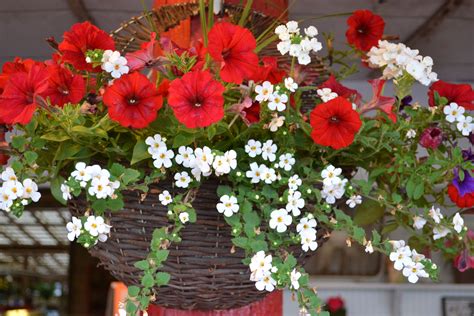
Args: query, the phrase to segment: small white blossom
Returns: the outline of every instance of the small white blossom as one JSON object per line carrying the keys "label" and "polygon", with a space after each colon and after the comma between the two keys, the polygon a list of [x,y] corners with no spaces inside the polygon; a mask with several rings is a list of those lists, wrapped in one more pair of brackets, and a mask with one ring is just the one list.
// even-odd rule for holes
{"label": "small white blossom", "polygon": [[419,254],[415,249],[412,249],[412,261],[415,262],[420,262],[425,259],[425,256],[423,254]]}
{"label": "small white blossom", "polygon": [[283,116],[274,115],[269,124],[268,125],[269,130],[272,132],[276,132],[280,127],[284,125],[285,117]]}
{"label": "small white blossom", "polygon": [[87,218],[87,220],[84,224],[84,229],[89,232],[90,235],[96,237],[100,234],[103,234],[107,232],[108,228],[104,221],[103,217],[99,216],[94,216],[92,215]]}
{"label": "small white blossom", "polygon": [[318,35],[318,31],[316,27],[312,26],[308,26],[310,27],[304,29],[306,35],[310,37],[314,37]]}
{"label": "small white blossom", "polygon": [[321,89],[317,89],[317,93],[320,97],[323,102],[327,102],[331,100],[336,98],[338,96],[337,93],[333,92],[332,91],[330,88],[323,88]]}
{"label": "small white blossom", "polygon": [[408,246],[404,246],[397,249],[393,252],[391,252],[389,256],[390,260],[394,262],[394,268],[399,271],[401,271],[402,270],[404,266],[408,265],[412,262],[411,255],[411,251],[409,247]]}
{"label": "small white blossom", "polygon": [[268,184],[270,184],[278,179],[275,171],[273,168],[265,168],[262,172],[260,177],[262,181],[263,181]]}
{"label": "small white blossom", "polygon": [[219,213],[223,213],[225,217],[229,217],[233,215],[239,211],[239,207],[238,203],[237,198],[233,196],[223,195],[220,199],[220,203],[217,204],[216,207]]}
{"label": "small white blossom", "polygon": [[362,197],[359,195],[352,195],[346,202],[346,204],[351,208],[355,208],[357,204],[358,205],[362,203]]}
{"label": "small white blossom", "polygon": [[39,192],[38,191],[38,187],[36,183],[31,180],[31,179],[28,178],[23,181],[23,194],[22,198],[26,199],[30,199],[34,202],[38,202],[41,197],[41,193]]}
{"label": "small white blossom", "polygon": [[278,92],[274,92],[270,97],[269,99],[268,108],[272,111],[276,111],[280,112],[285,110],[286,108],[286,102],[288,102],[288,96],[285,94],[279,94]]}
{"label": "small white blossom", "polygon": [[106,176],[102,176],[98,177],[92,178],[91,185],[88,190],[88,193],[93,196],[94,196],[99,199],[104,199],[112,195],[112,190],[110,186],[110,181],[108,177]]}
{"label": "small white blossom", "polygon": [[458,234],[459,232],[460,234],[464,227],[464,221],[462,217],[461,217],[459,213],[456,213],[453,218],[452,222],[454,226],[454,229]]}
{"label": "small white blossom", "polygon": [[406,134],[406,137],[409,139],[411,139],[415,138],[417,134],[415,130],[413,129],[409,129]]}
{"label": "small white blossom", "polygon": [[263,85],[258,85],[255,87],[255,91],[257,94],[255,100],[259,102],[268,101],[273,94],[274,87],[273,86],[269,81],[265,81],[261,84]]}
{"label": "small white blossom", "polygon": [[443,109],[443,111],[446,116],[446,121],[453,123],[456,121],[460,121],[464,115],[465,110],[464,107],[460,106],[456,103],[453,102],[448,105],[446,105]]}
{"label": "small white blossom", "polygon": [[288,226],[292,224],[292,218],[285,209],[278,209],[280,210],[275,210],[270,214],[271,218],[269,223],[270,227],[270,228],[278,230],[276,231],[280,233],[281,233],[286,231]]}
{"label": "small white blossom", "polygon": [[66,228],[68,232],[67,236],[68,240],[72,242],[73,241],[80,236],[82,227],[82,223],[81,220],[73,216],[70,222],[67,223]]}
{"label": "small white blossom", "polygon": [[228,174],[231,170],[230,165],[224,155],[220,156],[215,156],[214,159],[213,163],[213,167],[216,173],[216,175]]}
{"label": "small white blossom", "polygon": [[160,134],[155,134],[157,135],[147,137],[144,142],[149,146],[148,149],[149,154],[153,157],[162,151],[166,151],[167,149],[166,143],[164,141]]}
{"label": "small white blossom", "polygon": [[470,133],[473,132],[474,128],[473,117],[469,116],[460,116],[461,117],[458,117],[457,129],[461,132],[463,136],[469,136]]}
{"label": "small white blossom", "polygon": [[286,209],[287,211],[292,213],[294,217],[295,216],[299,216],[301,213],[301,209],[303,209],[305,205],[305,201],[301,196],[301,192],[297,191],[296,191],[292,193],[294,194],[289,195],[288,198],[288,202],[286,205]]}
{"label": "small white blossom", "polygon": [[442,218],[443,220],[443,216],[440,210],[440,208],[435,208],[433,205],[429,212],[429,216],[435,221],[435,223],[439,224],[441,220]]}
{"label": "small white blossom", "polygon": [[317,233],[316,229],[317,223],[315,219],[307,217],[303,217],[300,221],[296,228],[297,228],[297,231],[301,236],[306,237],[310,237],[314,239],[316,239],[316,233]]}
{"label": "small white blossom", "polygon": [[190,168],[195,158],[193,149],[189,147],[184,146],[180,146],[178,149],[178,153],[175,158],[176,163],[180,165],[182,165],[187,168]]}
{"label": "small white blossom", "polygon": [[63,199],[66,200],[66,201],[71,199],[72,197],[70,188],[67,184],[63,183],[62,185],[61,183],[60,190],[61,190]]}
{"label": "small white blossom", "polygon": [[275,288],[276,282],[272,277],[270,272],[268,272],[254,284],[259,291],[267,290],[265,291],[272,292]]}
{"label": "small white blossom", "polygon": [[155,168],[159,169],[163,167],[166,168],[170,168],[172,165],[172,160],[174,157],[174,153],[171,149],[169,150],[164,150],[158,153],[153,156],[154,160],[153,164]]}
{"label": "small white blossom", "polygon": [[276,157],[275,153],[277,152],[277,145],[272,142],[274,141],[270,140],[268,140],[263,144],[262,149],[262,158],[271,162],[275,161]]}
{"label": "small white blossom", "polygon": [[370,254],[374,252],[373,246],[371,241],[369,239],[365,245],[365,251],[366,253],[370,253]]}
{"label": "small white blossom", "polygon": [[159,194],[159,199],[162,205],[166,206],[166,205],[170,204],[173,200],[172,196],[171,195],[168,190],[164,190],[163,192]]}
{"label": "small white blossom", "polygon": [[251,179],[251,183],[259,183],[261,180],[262,174],[266,171],[267,167],[264,165],[263,164],[259,166],[257,163],[254,162],[250,164],[250,171],[249,169],[246,173],[246,177]]}
{"label": "small white blossom", "polygon": [[427,220],[423,217],[418,215],[413,217],[414,222],[413,225],[414,228],[419,230],[422,229],[427,222]]}
{"label": "small white blossom", "polygon": [[341,179],[338,177],[342,174],[342,170],[341,168],[337,168],[332,165],[328,165],[321,173],[321,177],[323,178],[323,184],[328,186],[337,184],[341,182]]}
{"label": "small white blossom", "polygon": [[309,250],[314,251],[318,248],[318,244],[316,240],[310,236],[305,236],[302,236],[301,242],[303,251],[308,252]]}
{"label": "small white blossom", "polygon": [[298,88],[298,84],[290,77],[288,77],[284,79],[284,83],[286,88],[287,89],[292,92],[295,92]]}
{"label": "small white blossom", "polygon": [[299,34],[300,29],[297,21],[289,21],[286,23],[286,27],[289,33],[292,33]]}
{"label": "small white blossom", "polygon": [[290,177],[288,182],[288,186],[290,190],[297,190],[300,185],[301,187],[302,181],[298,175],[294,175]]}
{"label": "small white blossom", "polygon": [[260,141],[252,139],[250,139],[245,146],[245,150],[248,155],[253,158],[262,153],[262,145]]}
{"label": "small white blossom", "polygon": [[18,181],[18,179],[14,171],[11,167],[7,167],[2,173],[1,175],[1,179],[5,182],[12,181]]}
{"label": "small white blossom", "polygon": [[427,278],[429,277],[428,273],[424,270],[424,266],[422,263],[418,262],[412,262],[405,266],[403,270],[403,275],[409,279],[407,280],[411,283],[417,283],[420,277]]}
{"label": "small white blossom", "polygon": [[267,272],[271,271],[272,267],[272,255],[266,255],[264,251],[258,251],[251,259],[251,261],[249,267],[251,272],[251,276],[250,280],[255,281],[263,277]]}
{"label": "small white blossom", "polygon": [[295,159],[292,154],[288,153],[284,154],[279,157],[279,167],[285,170],[286,171],[290,171],[295,163],[296,162]]}
{"label": "small white blossom", "polygon": [[202,147],[204,148],[196,148],[194,152],[195,158],[194,162],[196,167],[199,168],[202,173],[206,173],[210,171],[210,166],[212,165],[214,157],[210,148],[206,146]]}
{"label": "small white blossom", "polygon": [[305,54],[303,53],[298,56],[298,63],[301,65],[307,65],[311,63],[311,59],[309,55],[310,54]]}
{"label": "small white blossom", "polygon": [[182,224],[184,224],[188,222],[189,220],[189,213],[187,212],[183,212],[179,214],[179,218]]}
{"label": "small white blossom", "polygon": [[186,171],[182,171],[184,172],[176,173],[174,176],[176,186],[182,188],[186,188],[188,187],[190,182],[191,182],[191,179]]}
{"label": "small white blossom", "polygon": [[5,194],[6,193],[7,194],[14,200],[23,196],[24,189],[22,183],[18,181],[6,181],[8,182],[4,182],[2,186]]}
{"label": "small white blossom", "polygon": [[112,77],[116,79],[129,72],[129,68],[127,65],[127,59],[124,57],[120,56],[120,52],[116,51],[114,51],[105,58],[106,61],[102,63],[102,69],[110,73]]}
{"label": "small white blossom", "polygon": [[80,182],[80,187],[84,187],[86,186],[88,181],[90,181],[92,177],[91,176],[87,171],[87,165],[83,162],[77,162],[75,166],[75,171],[71,172],[71,176]]}
{"label": "small white blossom", "polygon": [[448,227],[440,225],[438,225],[433,228],[433,240],[437,240],[445,237],[450,233],[450,229]]}
{"label": "small white blossom", "polygon": [[301,278],[301,273],[296,270],[297,269],[293,269],[290,275],[291,286],[294,290],[298,290],[300,286],[299,282],[300,276]]}

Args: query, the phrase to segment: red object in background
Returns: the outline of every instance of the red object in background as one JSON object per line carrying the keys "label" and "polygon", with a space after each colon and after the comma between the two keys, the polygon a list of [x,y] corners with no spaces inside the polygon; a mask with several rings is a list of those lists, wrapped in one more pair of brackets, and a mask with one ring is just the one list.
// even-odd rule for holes
{"label": "red object in background", "polygon": [[[5,148],[9,147],[8,146],[8,144],[5,140],[6,127],[0,125],[0,148],[6,147]],[[7,162],[9,158],[9,156],[5,154],[0,152],[0,166],[5,165]]]}
{"label": "red object in background", "polygon": [[282,298],[283,296],[281,290],[268,295],[267,297],[260,301],[241,308],[224,311],[187,311],[171,309],[168,309],[152,305],[148,308],[148,316],[283,316],[282,305]]}

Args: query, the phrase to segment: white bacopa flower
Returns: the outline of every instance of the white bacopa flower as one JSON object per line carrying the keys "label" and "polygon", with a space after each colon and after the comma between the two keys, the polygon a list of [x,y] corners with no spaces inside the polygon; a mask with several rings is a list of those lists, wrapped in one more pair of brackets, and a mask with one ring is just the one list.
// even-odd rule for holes
{"label": "white bacopa flower", "polygon": [[216,204],[217,211],[227,217],[229,217],[233,215],[239,211],[239,207],[238,202],[236,197],[227,195],[223,195],[220,199],[220,203]]}
{"label": "white bacopa flower", "polygon": [[[104,71],[104,64],[109,61],[114,52],[115,51],[109,50],[105,50],[102,56],[102,60],[101,58],[102,65],[101,67]],[[119,55],[121,54],[118,51]],[[89,59],[90,61],[90,58]]]}
{"label": "white bacopa flower", "polygon": [[71,176],[75,179],[80,182],[80,187],[84,187],[86,186],[88,181],[90,181],[92,177],[91,176],[87,171],[87,165],[83,162],[79,162],[75,164],[75,169],[71,174]]}
{"label": "white bacopa flower", "polygon": [[394,240],[390,241],[391,244],[394,251],[395,251],[403,247],[405,247],[405,245],[406,245],[404,240],[399,240],[397,241]]}
{"label": "white bacopa flower", "polygon": [[408,246],[404,246],[399,248],[392,252],[391,252],[389,257],[392,262],[394,262],[394,268],[399,271],[400,271],[404,268],[403,267],[408,265],[412,263],[411,255],[411,251],[409,247]]}
{"label": "white bacopa flower", "polygon": [[65,183],[61,184],[60,188],[62,195],[63,199],[67,201],[68,200],[72,198],[70,187],[66,184]]}
{"label": "white bacopa flower", "polygon": [[304,29],[306,35],[310,37],[314,37],[318,35],[318,31],[316,27],[312,26],[308,26],[310,27]]}
{"label": "white bacopa flower", "polygon": [[153,156],[154,160],[153,164],[155,168],[159,169],[163,167],[166,168],[170,168],[172,165],[172,160],[174,157],[174,153],[171,149],[169,150],[163,150]]}
{"label": "white bacopa flower", "polygon": [[307,217],[303,217],[300,221],[296,228],[298,233],[302,236],[315,237],[313,238],[314,240],[317,232],[316,229],[317,223],[315,219]]}
{"label": "white bacopa flower", "polygon": [[196,148],[194,152],[195,160],[195,165],[199,168],[202,173],[206,173],[210,171],[210,166],[212,165],[214,157],[210,148],[206,146],[202,147],[204,148]]}
{"label": "white bacopa flower", "polygon": [[262,153],[262,145],[260,141],[252,139],[250,139],[245,146],[245,151],[249,156],[250,157],[254,158]]}
{"label": "white bacopa flower", "polygon": [[298,63],[301,65],[307,65],[311,63],[311,59],[309,55],[310,54],[305,53],[301,53],[298,57]]}
{"label": "white bacopa flower", "polygon": [[262,149],[262,158],[271,162],[275,161],[276,160],[276,156],[275,153],[277,152],[277,148],[278,149],[276,144],[274,144],[272,140],[268,140],[263,144]]}
{"label": "white bacopa flower", "polygon": [[461,116],[457,118],[458,120],[458,122],[456,126],[459,132],[460,131],[461,132],[463,136],[469,136],[470,133],[473,132],[474,128],[473,117],[469,116]]}
{"label": "white bacopa flower", "polygon": [[292,92],[295,92],[298,88],[298,84],[290,77],[288,77],[284,79],[284,83],[286,88],[287,89]]}
{"label": "white bacopa flower", "polygon": [[274,115],[269,124],[268,123],[268,127],[271,132],[275,132],[282,126],[283,126],[285,119],[285,117],[283,116]]}
{"label": "white bacopa flower", "polygon": [[18,181],[18,179],[14,171],[11,167],[7,167],[2,173],[1,175],[1,179],[5,182],[10,181]]}
{"label": "white bacopa flower", "polygon": [[265,291],[272,292],[275,288],[276,282],[272,277],[270,272],[268,272],[254,284],[259,291],[267,290]]}
{"label": "white bacopa flower", "polygon": [[150,136],[146,138],[145,143],[149,146],[148,149],[149,154],[153,157],[163,151],[167,151],[167,147],[166,144],[160,134],[155,134],[154,137]]}
{"label": "white bacopa flower", "polygon": [[285,94],[279,94],[278,92],[274,92],[270,97],[269,99],[268,108],[272,111],[278,111],[280,112],[285,110],[286,108],[286,102],[288,102],[288,96]]}
{"label": "white bacopa flower", "polygon": [[337,93],[333,92],[332,91],[330,88],[323,88],[321,89],[317,89],[317,93],[320,97],[323,102],[327,102],[338,97]]}
{"label": "white bacopa flower", "polygon": [[81,220],[73,216],[70,222],[67,223],[66,228],[68,232],[67,236],[68,240],[72,242],[73,241],[80,236],[82,227],[82,223]]}
{"label": "white bacopa flower", "polygon": [[294,175],[290,177],[288,181],[288,185],[289,189],[294,191],[297,190],[302,183],[302,181],[299,177],[298,175]]}
{"label": "white bacopa flower", "polygon": [[424,266],[422,263],[418,262],[412,262],[405,266],[403,270],[403,275],[409,279],[407,280],[411,283],[417,283],[420,277],[428,278],[429,277],[428,273],[424,270]]}
{"label": "white bacopa flower", "polygon": [[321,177],[323,178],[323,184],[328,186],[337,184],[341,182],[341,179],[338,177],[342,174],[342,170],[341,168],[337,168],[332,165],[328,165],[321,173]]}
{"label": "white bacopa flower", "polygon": [[267,272],[271,271],[272,267],[272,255],[266,255],[264,251],[258,251],[251,259],[251,261],[249,266],[251,273],[251,275],[250,280],[255,281],[263,277]]}
{"label": "white bacopa flower", "polygon": [[230,166],[225,157],[223,155],[221,156],[215,156],[214,159],[213,163],[213,167],[216,173],[216,175],[220,175],[229,173],[231,169],[230,170]]}
{"label": "white bacopa flower", "polygon": [[288,214],[288,212],[284,209],[278,209],[280,210],[275,210],[270,214],[271,218],[269,224],[271,229],[276,229],[277,232],[281,233],[286,231],[287,230],[287,226],[291,225],[292,221],[292,216]]}
{"label": "white bacopa flower", "polygon": [[292,154],[288,153],[284,154],[279,157],[279,167],[285,170],[286,171],[290,171],[295,163],[296,162],[295,159]]}
{"label": "white bacopa flower", "polygon": [[454,226],[454,229],[458,234],[459,232],[460,234],[464,227],[464,221],[460,214],[458,213],[456,213],[453,218],[452,222]]}
{"label": "white bacopa flower", "polygon": [[96,178],[100,178],[102,176],[109,177],[109,175],[107,175],[107,170],[104,171],[100,166],[96,164],[97,165],[87,166],[86,169],[86,173],[88,173],[91,177],[92,179]]}
{"label": "white bacopa flower", "polygon": [[273,93],[274,88],[272,84],[268,81],[265,81],[261,84],[263,85],[258,85],[255,87],[255,91],[257,94],[255,100],[259,102],[268,101],[272,95]]}
{"label": "white bacopa flower", "polygon": [[290,275],[291,286],[294,290],[298,290],[300,286],[299,282],[300,276],[301,278],[301,273],[296,270],[297,269],[293,269]]}
{"label": "white bacopa flower", "polygon": [[422,229],[427,222],[427,221],[424,217],[416,215],[416,216],[413,217],[413,222],[414,220],[413,226],[414,228],[419,230]]}
{"label": "white bacopa flower", "polygon": [[90,235],[96,237],[100,234],[104,234],[107,230],[107,226],[105,224],[104,219],[100,216],[96,216],[90,215],[92,216],[89,216],[84,224],[84,229],[89,232]]}
{"label": "white bacopa flower", "polygon": [[183,225],[189,221],[189,213],[187,212],[181,212],[179,215],[179,219]]}
{"label": "white bacopa flower", "polygon": [[291,45],[291,41],[289,40],[284,40],[286,41],[282,41],[277,44],[277,48],[281,55],[286,55],[290,50]]}
{"label": "white bacopa flower", "polygon": [[417,134],[415,130],[413,129],[409,129],[406,134],[406,137],[409,139],[411,139],[415,138]]}
{"label": "white bacopa flower", "polygon": [[286,27],[289,33],[299,34],[300,29],[297,21],[289,21],[286,23]]}
{"label": "white bacopa flower", "polygon": [[168,190],[164,190],[163,192],[159,194],[159,199],[162,205],[166,205],[165,206],[169,204],[173,201],[173,199],[171,195]]}
{"label": "white bacopa flower", "polygon": [[262,172],[260,178],[263,181],[267,184],[271,184],[273,182],[277,180],[277,176],[275,170],[272,168],[265,168]]}
{"label": "white bacopa flower", "polygon": [[419,262],[420,262],[425,259],[425,256],[423,254],[419,254],[415,249],[412,249],[412,261],[416,263]]}
{"label": "white bacopa flower", "polygon": [[251,183],[259,183],[261,180],[262,174],[266,171],[267,167],[264,165],[263,164],[259,166],[257,163],[254,162],[250,164],[250,171],[249,169],[246,173],[246,177],[251,179]]}
{"label": "white bacopa flower", "polygon": [[459,121],[464,114],[465,110],[464,107],[460,106],[456,103],[453,102],[448,105],[446,105],[443,109],[443,111],[446,116],[446,121],[453,123],[456,121]]}
{"label": "white bacopa flower", "polygon": [[38,202],[41,197],[41,193],[39,191],[38,193],[38,188],[37,184],[33,181],[28,178],[23,181],[23,194],[22,198],[26,199],[30,199],[34,202]]}
{"label": "white bacopa flower", "polygon": [[236,169],[237,165],[237,152],[234,150],[228,150],[230,151],[226,151],[224,154],[225,159],[232,170]]}
{"label": "white bacopa flower", "polygon": [[288,196],[288,202],[286,205],[286,209],[288,212],[292,212],[293,216],[299,216],[301,213],[301,209],[303,209],[305,205],[305,201],[301,196],[301,192],[297,191],[293,192],[293,194],[289,195]]}
{"label": "white bacopa flower", "polygon": [[350,208],[354,208],[357,206],[355,205],[360,205],[362,202],[362,197],[359,195],[352,195],[346,202],[346,203]]}
{"label": "white bacopa flower", "polygon": [[110,181],[108,177],[104,176],[103,176],[92,178],[91,185],[88,190],[88,193],[93,196],[94,196],[99,199],[104,199],[112,195],[112,191],[110,185]]}
{"label": "white bacopa flower", "polygon": [[443,216],[440,210],[440,208],[435,208],[433,205],[432,207],[429,211],[429,215],[435,222],[435,223],[439,224],[441,220],[442,218],[443,220]]}
{"label": "white bacopa flower", "polygon": [[302,250],[306,252],[310,251],[308,250],[314,251],[318,248],[318,244],[315,238],[310,238],[313,236],[306,235],[304,236],[302,236],[301,240]]}
{"label": "white bacopa flower", "polygon": [[110,54],[107,55],[105,59],[106,61],[101,66],[103,70],[110,73],[112,77],[116,79],[129,72],[129,68],[127,65],[127,59],[124,57],[120,56],[120,52],[116,51],[115,51]]}
{"label": "white bacopa flower", "polygon": [[175,158],[176,163],[180,165],[182,165],[187,168],[191,167],[192,163],[193,162],[195,158],[193,149],[189,147],[184,146],[180,146],[178,149],[178,153]]}
{"label": "white bacopa flower", "polygon": [[10,208],[13,204],[13,200],[12,196],[7,193],[9,192],[5,192],[4,186],[3,185],[0,189],[0,209],[4,210],[8,212],[10,211]]}
{"label": "white bacopa flower", "polygon": [[370,254],[374,252],[373,246],[371,241],[369,239],[365,245],[365,251],[366,253],[370,253]]}
{"label": "white bacopa flower", "polygon": [[182,188],[186,188],[188,187],[190,182],[191,182],[191,179],[186,171],[182,171],[184,172],[176,173],[174,177],[176,186]]}
{"label": "white bacopa flower", "polygon": [[8,181],[3,183],[4,192],[11,196],[12,200],[14,200],[22,197],[24,190],[22,183],[18,181]]}
{"label": "white bacopa flower", "polygon": [[340,184],[332,185],[323,185],[323,189],[321,192],[321,196],[325,199],[326,203],[330,204],[334,204],[335,203],[337,199],[339,199],[343,196],[345,191],[343,186],[341,185],[343,182],[338,183]]}
{"label": "white bacopa flower", "polygon": [[433,240],[437,240],[445,237],[450,233],[450,229],[447,227],[442,225],[438,225],[433,228]]}
{"label": "white bacopa flower", "polygon": [[286,26],[284,25],[278,25],[275,30],[275,34],[279,36],[280,40],[288,40],[290,39],[290,35],[288,30]]}

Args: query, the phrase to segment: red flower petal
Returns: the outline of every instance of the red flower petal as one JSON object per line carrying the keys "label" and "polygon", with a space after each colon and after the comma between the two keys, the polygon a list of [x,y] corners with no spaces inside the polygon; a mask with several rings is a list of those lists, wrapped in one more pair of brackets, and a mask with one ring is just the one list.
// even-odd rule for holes
{"label": "red flower petal", "polygon": [[458,207],[462,208],[466,208],[474,206],[474,193],[470,193],[463,195],[465,196],[460,196],[459,192],[455,185],[451,184],[450,184],[447,191],[450,198]]}
{"label": "red flower petal", "polygon": [[384,20],[379,16],[374,14],[369,10],[356,10],[351,17],[348,18],[347,23],[349,27],[346,32],[346,36],[348,43],[363,51],[369,51],[373,46],[377,46],[379,40],[382,38],[385,24]]}
{"label": "red flower petal", "polygon": [[327,80],[322,84],[321,84],[320,88],[330,88],[332,92],[335,92],[338,96],[343,97],[356,104],[359,105],[361,101],[362,97],[360,93],[356,90],[348,88],[337,81],[334,75],[332,73],[331,75],[328,80]]}
{"label": "red flower petal", "polygon": [[286,75],[286,71],[278,68],[277,57],[267,56],[262,58],[263,66],[258,66],[250,79],[251,79],[257,83],[265,81],[269,81],[270,83],[275,84],[281,83]]}
{"label": "red flower petal", "polygon": [[431,85],[428,93],[430,106],[435,106],[434,95],[434,91],[438,92],[439,95],[448,99],[448,104],[454,102],[468,110],[474,110],[474,91],[470,84],[454,84],[439,80]]}
{"label": "red flower petal", "polygon": [[81,75],[77,74],[73,74],[67,69],[58,65],[52,65],[47,68],[49,73],[48,88],[45,92],[45,97],[49,98],[51,104],[61,107],[67,103],[77,103],[84,97],[86,88],[85,86],[85,82]]}

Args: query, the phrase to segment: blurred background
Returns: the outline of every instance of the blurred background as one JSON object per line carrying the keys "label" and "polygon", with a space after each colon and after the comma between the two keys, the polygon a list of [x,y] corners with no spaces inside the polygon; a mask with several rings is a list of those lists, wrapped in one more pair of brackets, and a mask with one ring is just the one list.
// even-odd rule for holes
{"label": "blurred background", "polygon": [[[55,203],[45,192],[41,203],[29,208],[20,220],[0,213],[0,315],[36,315],[66,315],[114,315],[113,308],[123,288],[120,284],[115,283],[106,271],[97,266],[98,262],[89,256],[85,250],[67,241],[65,226],[70,218],[68,210]],[[474,315],[474,276],[472,272],[460,274],[448,263],[437,257],[442,269],[441,283],[435,284],[429,282],[412,285],[403,283],[380,256],[364,254],[363,249],[355,247],[346,248],[345,236],[335,235],[306,266],[313,275],[313,281],[323,299],[332,299],[331,304],[337,307],[343,305],[347,315],[401,316],[438,315]],[[347,16],[314,19],[320,16],[338,13],[348,13],[358,9],[369,9],[382,16],[386,22],[385,34],[397,36],[410,47],[418,49],[422,55],[432,57],[435,63],[434,70],[444,81],[473,83],[474,79],[474,0],[334,0],[330,1],[314,0],[277,1],[253,0],[269,14],[281,14],[281,5],[289,4],[289,18],[302,21],[304,25],[315,25],[320,32],[334,33],[336,47],[344,47]],[[114,30],[124,21],[153,6],[177,2],[168,0],[0,0],[0,65],[17,56],[41,60],[49,58],[52,51],[44,39],[53,36],[59,43],[63,32],[75,23],[88,20],[107,31]],[[365,80],[378,75],[363,69],[344,84],[357,88],[364,95],[369,95],[370,87]],[[289,293],[283,293],[284,316],[297,316],[297,304],[293,302]],[[426,87],[417,85],[413,97],[421,103],[426,103]]]}

